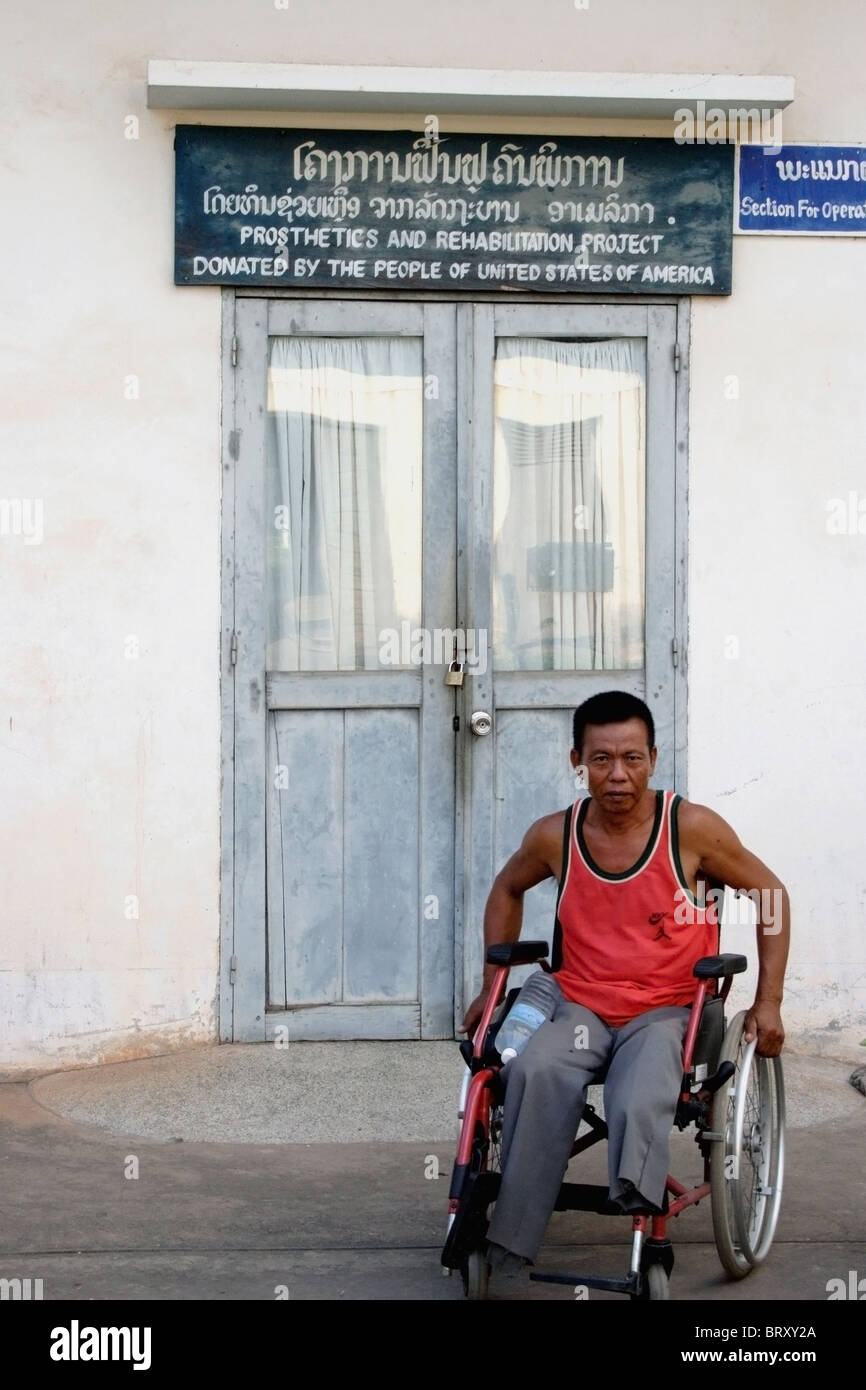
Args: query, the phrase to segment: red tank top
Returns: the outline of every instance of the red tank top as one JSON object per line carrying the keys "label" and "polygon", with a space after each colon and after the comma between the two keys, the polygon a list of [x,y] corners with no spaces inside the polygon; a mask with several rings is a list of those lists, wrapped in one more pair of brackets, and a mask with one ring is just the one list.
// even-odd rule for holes
{"label": "red tank top", "polygon": [[631,868],[619,874],[607,873],[592,861],[582,831],[590,797],[567,810],[552,962],[559,983],[567,1000],[584,1005],[613,1027],[620,1027],[639,1014],[658,1007],[691,1004],[697,984],[691,970],[701,956],[717,954],[719,939],[718,915],[714,896],[701,908],[685,880],[679,854],[676,812],[682,798],[671,792],[658,790],[652,830],[644,852]]}

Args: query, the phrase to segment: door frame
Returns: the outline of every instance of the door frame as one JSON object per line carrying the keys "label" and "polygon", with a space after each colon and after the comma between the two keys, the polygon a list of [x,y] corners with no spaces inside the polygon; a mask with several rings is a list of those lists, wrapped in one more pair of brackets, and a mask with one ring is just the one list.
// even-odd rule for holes
{"label": "door frame", "polygon": [[[264,856],[265,780],[266,745],[261,744],[262,791],[258,849],[250,824],[236,824],[236,723],[235,688],[242,651],[234,636],[240,621],[236,608],[237,508],[239,469],[237,304],[240,300],[309,299],[410,301],[503,304],[503,293],[472,294],[300,289],[286,291],[224,287],[221,293],[221,591],[220,642],[221,768],[220,827],[220,952],[218,1002],[220,1042],[266,1041],[267,1033],[265,974],[266,939],[264,930],[254,958],[248,955],[251,943],[237,939],[236,894],[245,887],[236,865],[236,830],[248,836],[251,852]],[[689,387],[691,301],[687,296],[605,297],[601,295],[539,295],[517,292],[508,296],[507,303],[581,305],[644,304],[676,307],[674,427],[675,431],[674,602],[673,622],[676,644],[673,674],[674,789],[687,796],[688,597]],[[464,845],[466,831],[465,780],[468,773],[467,739],[458,738],[456,752],[454,925],[455,1024],[459,1019],[466,971]],[[458,371],[456,414],[458,488],[463,485],[462,469],[467,455],[472,405],[466,373]],[[458,520],[457,543],[461,564],[465,559],[465,538]],[[457,627],[465,626],[465,614],[457,613]],[[464,575],[458,592],[466,593]],[[240,963],[241,945],[245,956],[243,970]]]}

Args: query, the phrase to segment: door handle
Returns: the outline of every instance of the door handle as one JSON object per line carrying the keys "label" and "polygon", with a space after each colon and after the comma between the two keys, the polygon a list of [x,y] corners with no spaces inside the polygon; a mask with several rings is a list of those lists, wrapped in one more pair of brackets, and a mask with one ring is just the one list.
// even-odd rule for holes
{"label": "door handle", "polygon": [[485,711],[476,711],[472,713],[469,721],[471,733],[476,736],[481,737],[489,734],[492,727],[492,719],[490,714]]}

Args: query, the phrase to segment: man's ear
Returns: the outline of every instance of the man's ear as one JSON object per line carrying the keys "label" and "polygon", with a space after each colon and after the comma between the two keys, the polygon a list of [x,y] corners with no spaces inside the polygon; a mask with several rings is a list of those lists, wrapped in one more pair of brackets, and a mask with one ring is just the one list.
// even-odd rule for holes
{"label": "man's ear", "polygon": [[651,767],[651,775],[654,773],[656,765],[658,753],[658,749],[654,746],[650,751]]}
{"label": "man's ear", "polygon": [[572,748],[570,751],[570,760],[571,764],[574,769],[581,765],[580,752],[579,750]]}

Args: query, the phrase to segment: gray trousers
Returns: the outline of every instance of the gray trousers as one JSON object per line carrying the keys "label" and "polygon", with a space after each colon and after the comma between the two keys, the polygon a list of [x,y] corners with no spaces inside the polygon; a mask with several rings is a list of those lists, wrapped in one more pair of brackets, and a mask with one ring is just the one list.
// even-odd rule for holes
{"label": "gray trousers", "polygon": [[611,1028],[585,1007],[561,1000],[551,1020],[542,1025],[504,1071],[506,1086],[502,1142],[502,1179],[488,1234],[489,1240],[532,1261],[536,1257],[566,1169],[584,1105],[587,1087],[599,1070],[607,1066],[604,1093],[605,1117],[609,1132],[608,1159],[611,1199],[617,1199],[634,1188],[643,1200],[661,1207],[669,1164],[669,1139],[682,1077],[682,1044],[690,1010],[682,1006],[651,1009],[620,1028]]}

